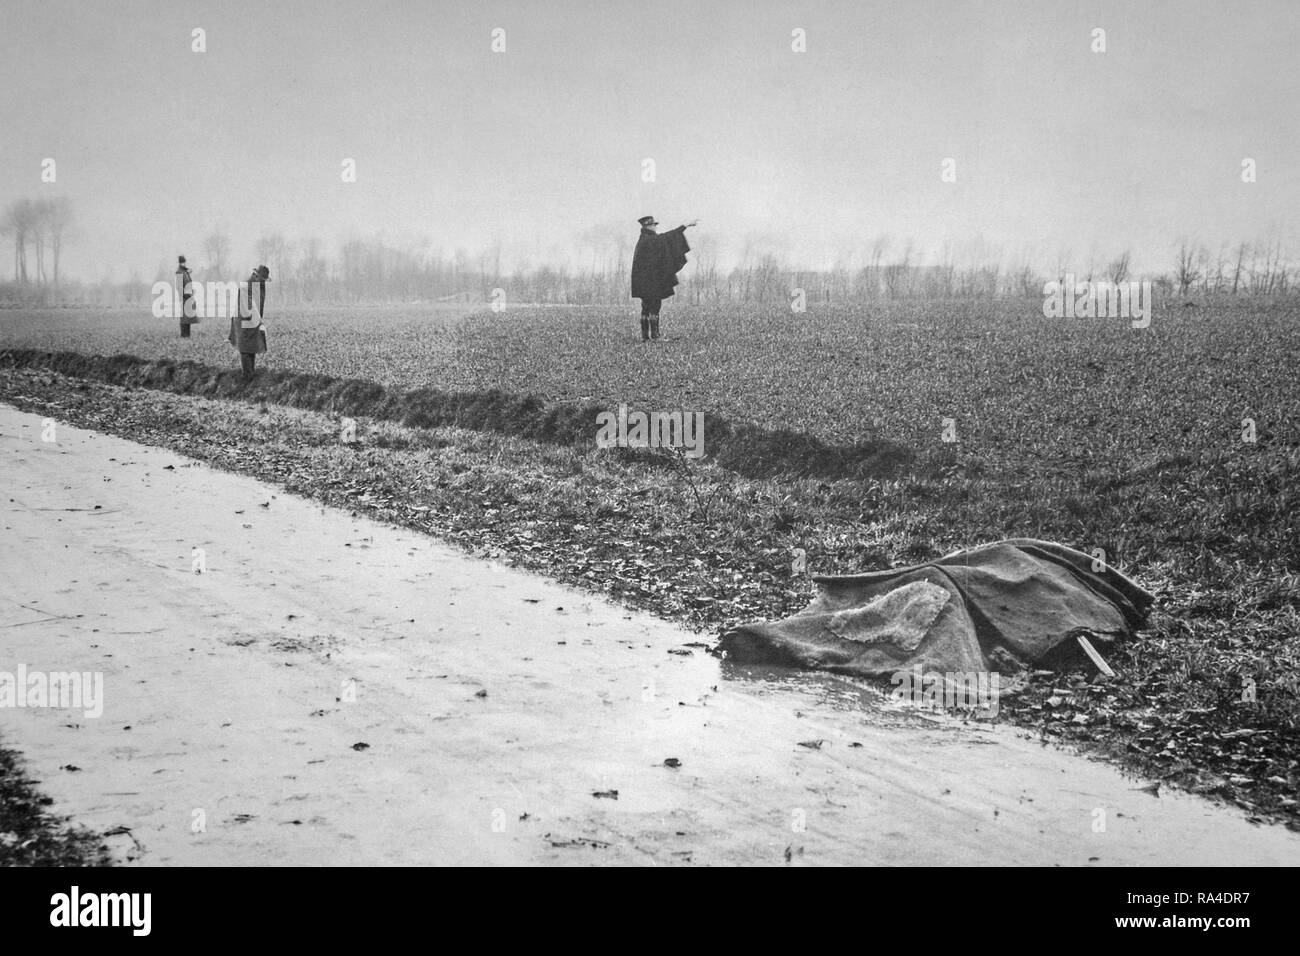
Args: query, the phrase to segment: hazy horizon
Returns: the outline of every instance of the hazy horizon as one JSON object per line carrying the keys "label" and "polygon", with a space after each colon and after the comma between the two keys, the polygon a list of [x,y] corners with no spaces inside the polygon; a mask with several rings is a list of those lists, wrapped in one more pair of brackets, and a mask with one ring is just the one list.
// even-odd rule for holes
{"label": "hazy horizon", "polygon": [[[1211,3],[915,3],[903,8],[863,2],[784,4],[656,2],[564,3],[177,3],[8,0],[6,31],[0,38],[0,78],[9,94],[0,106],[0,208],[20,198],[70,197],[77,220],[62,266],[66,278],[152,278],[160,263],[184,253],[201,268],[203,239],[217,228],[230,234],[232,272],[246,272],[263,233],[320,238],[329,250],[353,236],[473,256],[499,245],[507,262],[581,264],[637,234],[636,217],[652,212],[666,228],[699,217],[692,239],[732,259],[747,246],[809,268],[864,260],[876,238],[888,236],[888,259],[909,242],[930,261],[946,246],[960,259],[996,255],[1005,265],[1101,262],[1128,248],[1137,272],[1170,270],[1177,241],[1187,235],[1211,248],[1274,236],[1294,248],[1300,186],[1289,164],[1300,143],[1290,112],[1300,93],[1293,62],[1300,20],[1294,4],[1264,1],[1229,9]],[[1106,29],[1106,53],[1092,53],[1092,29]],[[57,161],[57,182],[40,182],[45,158]],[[194,28],[206,30],[206,53],[190,51]],[[343,160],[356,160],[356,183],[340,180]],[[1257,182],[1242,183],[1241,162],[1257,163]],[[806,30],[807,52],[791,51],[794,29]],[[941,181],[941,163],[956,162],[956,183]],[[641,181],[646,158],[656,162],[656,182]],[[505,52],[490,49],[496,27],[505,30]]]}

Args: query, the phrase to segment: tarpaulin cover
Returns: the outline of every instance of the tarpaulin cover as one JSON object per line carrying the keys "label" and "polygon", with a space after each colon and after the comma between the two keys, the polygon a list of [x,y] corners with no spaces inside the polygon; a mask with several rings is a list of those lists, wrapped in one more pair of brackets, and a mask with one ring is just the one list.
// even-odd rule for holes
{"label": "tarpaulin cover", "polygon": [[1086,635],[1098,650],[1127,637],[1142,623],[1153,601],[1152,595],[1116,570],[1079,551],[1051,542],[1032,539],[1012,539],[961,551],[915,566],[851,575],[813,577],[822,590],[806,609],[782,621],[748,624],[725,633],[720,644],[728,660],[822,669],[862,676],[885,676],[918,666],[928,671],[964,673],[984,671],[1010,674],[1029,666],[1067,664],[1084,658],[1075,636]]}

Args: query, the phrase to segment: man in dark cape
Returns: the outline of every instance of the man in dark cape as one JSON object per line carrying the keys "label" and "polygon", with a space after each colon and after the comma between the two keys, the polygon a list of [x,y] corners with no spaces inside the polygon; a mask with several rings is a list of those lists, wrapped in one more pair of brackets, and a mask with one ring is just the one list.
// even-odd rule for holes
{"label": "man in dark cape", "polygon": [[690,248],[685,236],[685,229],[695,225],[694,221],[663,234],[657,234],[654,229],[659,223],[651,216],[645,216],[638,220],[642,229],[633,255],[631,284],[631,296],[642,301],[641,329],[643,341],[659,337],[659,314],[662,300],[674,295],[678,272],[685,266]]}

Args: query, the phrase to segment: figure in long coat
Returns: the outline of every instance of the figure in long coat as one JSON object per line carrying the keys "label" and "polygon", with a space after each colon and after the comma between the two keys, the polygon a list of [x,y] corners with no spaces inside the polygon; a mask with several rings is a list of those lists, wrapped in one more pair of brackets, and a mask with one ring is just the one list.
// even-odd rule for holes
{"label": "figure in long coat", "polygon": [[263,320],[266,291],[265,284],[270,279],[269,270],[264,264],[254,270],[245,284],[246,288],[241,290],[239,305],[231,320],[229,342],[240,352],[241,366],[245,377],[252,377],[255,367],[256,355],[267,351],[265,330]]}
{"label": "figure in long coat", "polygon": [[643,341],[659,338],[659,316],[662,300],[674,295],[674,288],[677,284],[677,273],[685,266],[690,248],[685,236],[685,230],[695,225],[696,220],[663,234],[657,234],[655,228],[660,224],[651,216],[645,216],[638,220],[641,231],[633,256],[631,282],[631,295],[642,302],[641,327]]}
{"label": "figure in long coat", "polygon": [[199,323],[195,304],[191,273],[186,263],[186,257],[182,255],[178,257],[178,266],[176,272],[177,282],[181,296],[181,313],[179,319],[181,337],[191,337],[191,325]]}

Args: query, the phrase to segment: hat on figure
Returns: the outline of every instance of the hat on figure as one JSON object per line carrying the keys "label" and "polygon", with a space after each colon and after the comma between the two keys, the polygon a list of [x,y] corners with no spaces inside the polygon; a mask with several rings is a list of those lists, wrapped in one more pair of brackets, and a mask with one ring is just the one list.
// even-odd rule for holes
{"label": "hat on figure", "polygon": [[657,226],[659,223],[650,215],[641,217],[638,221],[642,227],[653,226]]}

